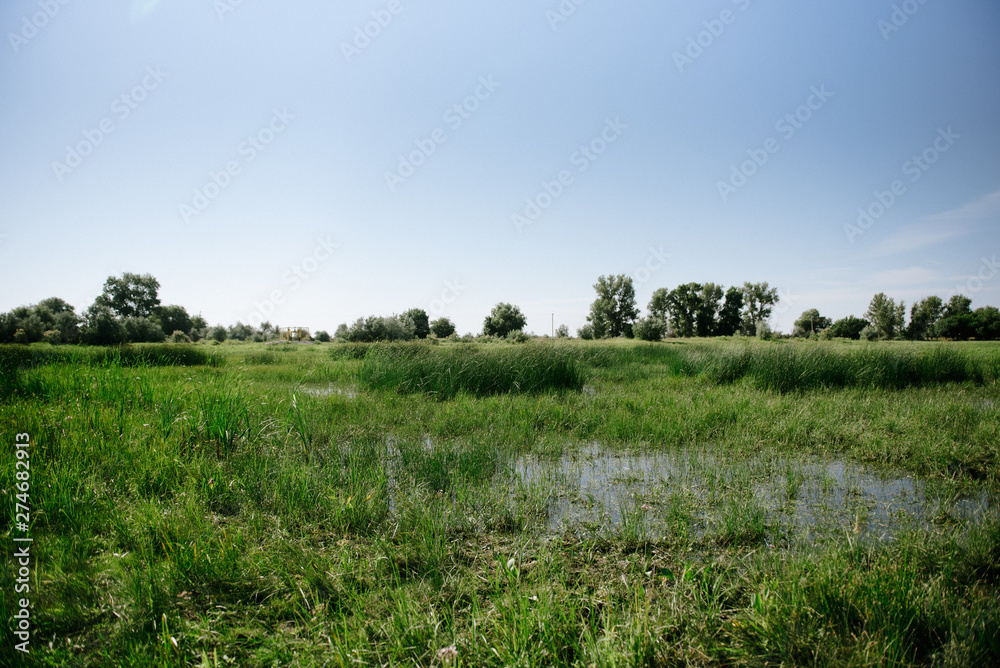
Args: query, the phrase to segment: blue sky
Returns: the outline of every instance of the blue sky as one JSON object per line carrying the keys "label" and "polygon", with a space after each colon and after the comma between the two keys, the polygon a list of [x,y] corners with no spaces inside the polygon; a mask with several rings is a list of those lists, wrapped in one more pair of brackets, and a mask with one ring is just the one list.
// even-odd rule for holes
{"label": "blue sky", "polygon": [[178,303],[216,323],[255,320],[332,330],[341,322],[418,307],[453,319],[461,332],[478,332],[492,305],[501,301],[518,304],[536,333],[548,332],[552,317],[574,330],[584,324],[598,275],[633,275],[641,308],[655,289],[693,281],[730,285],[767,280],[783,297],[771,323],[783,331],[808,307],[834,318],[863,314],[876,291],[907,301],[963,291],[977,306],[1000,303],[1000,39],[1000,6],[990,0],[613,2],[594,0],[482,2],[182,0],[9,0],[0,7],[0,202],[0,311],[57,295],[84,311],[109,275],[150,272],[160,280],[162,303]]}

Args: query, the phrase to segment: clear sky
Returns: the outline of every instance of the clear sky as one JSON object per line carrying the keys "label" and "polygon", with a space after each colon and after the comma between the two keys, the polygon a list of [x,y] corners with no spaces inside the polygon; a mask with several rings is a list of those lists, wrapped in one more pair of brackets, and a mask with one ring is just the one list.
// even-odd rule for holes
{"label": "clear sky", "polygon": [[460,332],[478,332],[492,305],[503,300],[520,306],[536,334],[565,322],[573,330],[584,324],[598,275],[631,274],[643,310],[653,290],[693,281],[735,285],[766,280],[783,296],[771,324],[784,331],[808,307],[834,318],[863,314],[876,291],[906,301],[963,291],[977,308],[1000,299],[1000,6],[993,0],[702,0],[440,2],[284,0],[5,0],[0,6],[0,311],[57,295],[84,311],[109,275],[150,272],[161,282],[160,299],[222,324],[261,319],[331,331],[341,322],[418,307],[454,319]]}

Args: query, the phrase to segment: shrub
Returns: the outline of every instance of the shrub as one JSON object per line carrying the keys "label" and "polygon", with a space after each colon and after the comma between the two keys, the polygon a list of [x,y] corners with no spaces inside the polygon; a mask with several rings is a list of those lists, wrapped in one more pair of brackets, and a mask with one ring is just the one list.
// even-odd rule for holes
{"label": "shrub", "polygon": [[315,337],[317,341],[322,342],[330,342],[331,338],[328,332],[324,330],[318,330]]}
{"label": "shrub", "polygon": [[434,321],[430,326],[431,332],[440,339],[447,338],[454,334],[456,330],[454,323],[450,319],[442,317]]}
{"label": "shrub", "polygon": [[655,316],[651,316],[644,318],[640,318],[636,320],[633,326],[633,334],[635,338],[647,341],[658,341],[663,339],[667,329],[666,322]]}
{"label": "shrub", "polygon": [[577,330],[578,337],[584,340],[594,340],[594,330],[592,325],[588,323],[582,327]]}
{"label": "shrub", "polygon": [[228,334],[226,328],[220,325],[216,325],[208,330],[207,338],[218,343],[224,342],[228,338]]}
{"label": "shrub", "polygon": [[874,327],[870,325],[866,325],[859,331],[859,339],[866,341],[873,341],[878,339],[879,335],[878,330]]}
{"label": "shrub", "polygon": [[172,343],[191,343],[190,337],[182,331],[176,329],[169,337],[168,341]]}
{"label": "shrub", "polygon": [[123,323],[126,333],[127,341],[134,343],[160,343],[164,341],[166,337],[164,332],[159,323],[148,317],[129,317],[124,319]]}

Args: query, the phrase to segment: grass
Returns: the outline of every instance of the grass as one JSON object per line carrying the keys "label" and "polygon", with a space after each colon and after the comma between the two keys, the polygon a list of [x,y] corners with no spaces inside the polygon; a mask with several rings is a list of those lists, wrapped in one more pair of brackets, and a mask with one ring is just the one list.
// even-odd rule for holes
{"label": "grass", "polygon": [[[141,363],[108,349],[0,349],[0,420],[3,434],[31,434],[32,665],[73,666],[469,665],[881,665],[992,665],[1000,662],[1000,512],[1000,399],[994,370],[1000,345],[727,342],[531,342],[524,344],[361,346],[194,345],[203,362],[190,365],[147,354]],[[880,476],[917,485],[927,517],[907,523],[879,507],[865,489]],[[14,561],[0,561],[0,617],[13,616]],[[15,458],[10,447],[0,457],[0,494],[13,506]],[[796,508],[829,506],[815,523],[795,524]],[[554,530],[551,515],[569,507],[587,510]],[[13,515],[0,514],[0,532],[10,540]],[[0,665],[30,665],[5,649]],[[853,467],[841,479],[830,465]],[[15,643],[7,624],[0,643]],[[540,473],[523,473],[530,460]]]}
{"label": "grass", "polygon": [[437,348],[407,344],[376,345],[367,351],[361,373],[361,382],[374,390],[392,389],[400,393],[421,393],[440,398],[451,398],[461,393],[482,397],[510,393],[537,393],[552,390],[581,390],[585,381],[577,362],[557,348],[539,345],[496,345],[459,347],[453,346]]}

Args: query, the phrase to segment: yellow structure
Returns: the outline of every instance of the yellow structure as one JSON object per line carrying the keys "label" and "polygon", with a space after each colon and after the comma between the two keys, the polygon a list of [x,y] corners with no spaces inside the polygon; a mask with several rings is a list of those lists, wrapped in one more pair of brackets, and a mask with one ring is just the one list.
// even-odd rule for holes
{"label": "yellow structure", "polygon": [[309,329],[305,327],[279,327],[279,340],[284,341],[293,342],[310,341],[310,336]]}

